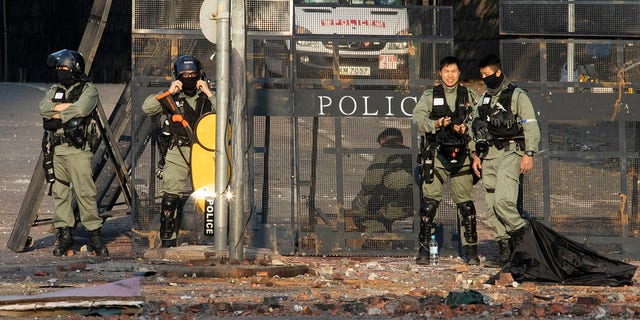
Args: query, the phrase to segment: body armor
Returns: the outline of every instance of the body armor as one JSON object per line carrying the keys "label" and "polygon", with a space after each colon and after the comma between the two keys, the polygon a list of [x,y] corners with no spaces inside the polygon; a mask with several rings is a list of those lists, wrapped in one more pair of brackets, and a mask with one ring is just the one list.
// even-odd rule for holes
{"label": "body armor", "polygon": [[450,117],[452,124],[438,131],[434,134],[427,134],[426,137],[430,144],[435,145],[438,149],[438,153],[451,164],[464,163],[464,158],[467,154],[467,143],[471,140],[468,134],[459,134],[454,131],[453,124],[458,125],[463,124],[469,115],[470,111],[468,97],[468,88],[459,85],[457,89],[457,95],[455,103],[455,110],[451,111],[447,102],[443,86],[434,86],[433,93],[433,103],[432,110],[429,117],[432,121],[444,117]]}
{"label": "body armor", "polygon": [[510,83],[508,87],[501,92],[497,102],[493,108],[491,106],[491,97],[485,94],[482,101],[483,101],[482,105],[478,108],[479,118],[486,123],[488,132],[495,142],[497,139],[506,140],[516,137],[522,134],[522,127],[517,114],[513,114],[511,107],[512,96],[516,86]]}

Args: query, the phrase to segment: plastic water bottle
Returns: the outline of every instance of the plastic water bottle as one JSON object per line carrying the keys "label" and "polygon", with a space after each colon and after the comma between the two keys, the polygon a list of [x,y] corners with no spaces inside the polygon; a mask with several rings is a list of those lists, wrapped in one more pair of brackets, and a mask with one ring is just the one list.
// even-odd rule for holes
{"label": "plastic water bottle", "polygon": [[437,240],[435,235],[431,235],[431,238],[429,242],[430,266],[438,266],[439,249]]}

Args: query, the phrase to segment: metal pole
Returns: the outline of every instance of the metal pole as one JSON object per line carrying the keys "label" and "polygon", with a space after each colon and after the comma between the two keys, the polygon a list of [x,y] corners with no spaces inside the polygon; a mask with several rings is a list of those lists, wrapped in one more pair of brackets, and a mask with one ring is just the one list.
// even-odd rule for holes
{"label": "metal pole", "polygon": [[[570,82],[578,81],[580,79],[575,79],[575,60],[574,62],[575,54],[575,49],[573,40],[570,40],[567,45],[567,61],[566,63],[567,81]],[[572,0],[568,5],[568,33],[575,33],[575,5]],[[567,88],[567,93],[573,93],[574,89],[573,84]]]}
{"label": "metal pole", "polygon": [[244,219],[244,169],[247,162],[243,139],[246,131],[246,101],[245,52],[245,0],[234,0],[232,4],[233,8],[231,19],[232,28],[231,35],[231,66],[236,76],[231,79],[232,129],[232,154],[231,187],[233,196],[229,218],[229,256],[239,261],[243,261],[243,251],[242,234]]}
{"label": "metal pole", "polygon": [[216,250],[223,250],[227,247],[228,241],[228,200],[227,196],[228,178],[228,163],[226,134],[228,121],[229,91],[229,82],[230,68],[229,64],[230,32],[229,18],[230,12],[230,0],[222,0],[218,2],[218,13],[216,23],[216,69],[217,102],[216,111],[217,115],[216,124],[216,173],[215,190],[217,195],[217,199],[215,203],[214,226],[214,246]]}
{"label": "metal pole", "polygon": [[3,81],[7,82],[9,81],[8,74],[8,38],[7,25],[6,0],[3,0],[3,10],[2,8],[3,16],[3,39],[4,43],[3,62]]}

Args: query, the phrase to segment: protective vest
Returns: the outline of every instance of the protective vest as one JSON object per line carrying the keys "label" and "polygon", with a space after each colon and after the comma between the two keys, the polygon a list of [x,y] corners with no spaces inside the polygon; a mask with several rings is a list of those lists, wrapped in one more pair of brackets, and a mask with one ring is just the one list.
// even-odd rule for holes
{"label": "protective vest", "polygon": [[68,103],[73,103],[77,101],[81,95],[83,91],[85,84],[84,82],[81,82],[80,85],[75,86],[67,95],[65,89],[61,87],[58,87],[51,102]]}
{"label": "protective vest", "polygon": [[[195,128],[196,123],[201,116],[209,112],[213,111],[211,102],[210,102],[205,94],[201,92],[196,100],[196,107],[192,108],[184,97],[178,98],[177,93],[174,97],[176,103],[183,113],[183,117],[187,122],[191,128]],[[172,121],[170,125],[171,130],[170,131],[172,135],[183,138],[186,138],[192,136],[185,131],[187,130],[182,123]],[[172,116],[167,114],[170,120]]]}
{"label": "protective vest", "polygon": [[[455,110],[451,111],[447,102],[443,86],[439,85],[433,88],[433,99],[432,110],[429,119],[434,120],[444,117],[451,117],[452,123],[457,124],[463,123],[468,113],[468,88],[458,85],[457,91],[457,95],[455,103]],[[444,103],[436,103],[440,101]]]}
{"label": "protective vest", "polygon": [[[464,122],[470,111],[468,99],[468,88],[458,85],[454,111],[451,111],[446,100],[444,89],[442,85],[438,85],[433,88],[433,97],[432,110],[429,116],[430,120],[436,120],[443,117],[450,117],[453,124],[461,124]],[[453,125],[450,125],[443,130],[439,130],[434,134],[428,133],[426,136],[427,141],[433,144],[441,145],[445,144],[450,145],[465,145],[470,139],[467,134],[463,135],[457,134],[453,129]]]}
{"label": "protective vest", "polygon": [[497,102],[493,108],[491,106],[491,97],[485,93],[482,100],[482,105],[478,108],[479,118],[487,122],[489,132],[494,139],[507,139],[522,135],[523,131],[522,127],[518,119],[518,115],[513,113],[511,107],[512,96],[516,86],[510,83],[506,89],[502,90]]}
{"label": "protective vest", "polygon": [[[71,119],[64,124],[63,125],[61,119],[43,119],[43,126],[45,130],[54,132],[61,128],[64,128],[64,139],[54,138],[52,142],[53,145],[58,145],[65,142],[78,148],[84,148],[87,138],[87,129],[88,125],[95,114],[95,111],[85,117],[79,117]],[[79,82],[71,91],[67,93],[64,87],[58,87],[55,92],[51,102],[62,103],[73,103],[77,101],[82,94],[85,86],[85,82]]]}

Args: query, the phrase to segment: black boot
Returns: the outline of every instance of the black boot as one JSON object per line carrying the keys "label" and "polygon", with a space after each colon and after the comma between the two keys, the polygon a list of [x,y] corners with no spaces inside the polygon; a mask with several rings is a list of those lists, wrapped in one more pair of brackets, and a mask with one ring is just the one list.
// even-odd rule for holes
{"label": "black boot", "polygon": [[[57,247],[53,251],[53,256],[73,255],[73,239],[71,229],[70,227],[63,227],[58,229],[58,243]],[[69,251],[71,251],[70,253],[69,255]]]}
{"label": "black boot", "polygon": [[528,226],[525,226],[521,228],[512,232],[509,232],[510,237],[510,241],[509,243],[511,252],[513,253],[524,241],[524,236],[527,230]]}
{"label": "black boot", "polygon": [[89,232],[89,244],[91,247],[94,254],[94,255],[99,256],[103,256],[107,257],[109,256],[109,252],[105,245],[104,244],[102,239],[101,228],[100,228],[90,231]]}
{"label": "black boot", "polygon": [[464,246],[464,250],[466,259],[466,264],[471,265],[479,265],[480,261],[478,257],[477,249],[477,245],[466,245],[468,246]]}
{"label": "black boot", "polygon": [[498,255],[495,260],[486,260],[484,264],[487,267],[497,268],[501,268],[505,266],[509,262],[511,254],[510,243],[510,239],[503,239],[498,242]]}
{"label": "black boot", "polygon": [[419,242],[419,250],[416,259],[416,264],[421,265],[429,265],[430,263],[430,259],[429,252],[428,243]]}
{"label": "black boot", "polygon": [[477,231],[476,210],[473,201],[467,201],[457,205],[459,217],[460,217],[462,226],[464,227],[464,233],[463,235],[466,241],[469,245],[464,246],[464,251],[467,265],[479,265],[480,261],[477,252],[477,241],[478,243]]}

